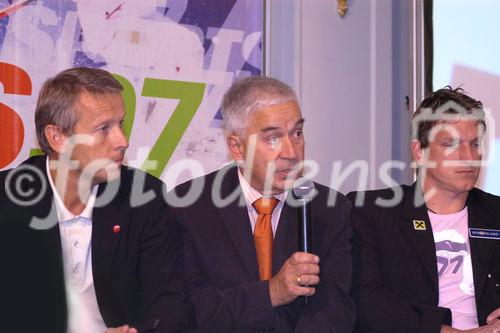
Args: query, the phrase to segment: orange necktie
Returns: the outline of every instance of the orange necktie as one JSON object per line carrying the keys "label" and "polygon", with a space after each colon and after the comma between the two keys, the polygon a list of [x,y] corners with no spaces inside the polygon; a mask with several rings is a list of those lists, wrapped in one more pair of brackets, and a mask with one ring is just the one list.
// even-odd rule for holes
{"label": "orange necktie", "polygon": [[258,213],[258,217],[254,229],[254,237],[260,276],[260,280],[269,280],[272,276],[272,258],[273,236],[271,220],[273,211],[278,202],[277,198],[272,197],[268,198],[261,198],[257,200],[252,204]]}

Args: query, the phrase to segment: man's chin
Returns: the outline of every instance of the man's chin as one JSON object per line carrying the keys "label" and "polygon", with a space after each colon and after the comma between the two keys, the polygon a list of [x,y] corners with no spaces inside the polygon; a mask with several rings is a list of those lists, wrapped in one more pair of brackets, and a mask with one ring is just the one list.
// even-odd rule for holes
{"label": "man's chin", "polygon": [[106,181],[112,181],[118,179],[120,175],[121,169],[121,165],[113,163],[107,165],[104,171]]}
{"label": "man's chin", "polygon": [[120,169],[120,165],[115,164],[113,163],[114,164],[109,164],[105,166],[105,167],[98,170],[89,175],[92,180],[92,183],[95,185],[99,184],[113,181],[119,178],[120,176],[121,171]]}
{"label": "man's chin", "polygon": [[464,179],[463,179],[460,185],[462,186],[460,186],[463,190],[468,191],[472,190],[475,186],[478,179],[477,175],[475,175]]}
{"label": "man's chin", "polygon": [[467,192],[472,190],[474,188],[475,184],[475,182],[469,182],[465,184],[464,184],[462,188],[463,188],[463,190]]}
{"label": "man's chin", "polygon": [[285,180],[277,181],[273,182],[273,194],[278,194],[283,193],[292,189],[293,189],[294,185],[296,179],[289,179]]}

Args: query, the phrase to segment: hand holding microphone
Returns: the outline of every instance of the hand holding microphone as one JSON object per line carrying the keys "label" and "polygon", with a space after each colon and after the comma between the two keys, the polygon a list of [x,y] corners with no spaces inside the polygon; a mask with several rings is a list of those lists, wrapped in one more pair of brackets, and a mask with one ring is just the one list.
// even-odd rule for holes
{"label": "hand holding microphone", "polygon": [[[299,252],[295,252],[283,265],[279,272],[269,281],[269,285],[272,307],[288,304],[300,296],[304,296],[307,303],[307,297],[314,295],[315,291],[314,286],[319,283],[319,257],[311,253],[312,247],[311,218],[311,201],[315,193],[314,184],[311,180],[299,179],[293,189],[293,193],[298,209],[298,226],[299,242],[298,246]],[[287,223],[293,223],[293,221],[287,221]]]}
{"label": "hand holding microphone", "polygon": [[[302,178],[296,181],[293,191],[293,194],[295,198],[300,204],[298,211],[298,229],[299,242],[298,246],[300,252],[310,253],[312,248],[311,213],[311,203],[315,190],[314,183],[310,180]],[[303,282],[301,276],[298,276],[297,281],[300,285],[309,286]],[[307,304],[307,296],[305,296],[305,301]]]}

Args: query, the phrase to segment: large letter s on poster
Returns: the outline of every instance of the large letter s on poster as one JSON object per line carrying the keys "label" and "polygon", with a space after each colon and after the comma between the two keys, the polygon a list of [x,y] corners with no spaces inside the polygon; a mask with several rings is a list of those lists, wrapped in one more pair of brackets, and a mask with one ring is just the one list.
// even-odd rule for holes
{"label": "large letter s on poster", "polygon": [[[24,139],[24,127],[21,119],[15,110],[0,102],[0,169],[11,163],[18,155],[23,145]],[[32,85],[30,77],[23,69],[11,64],[0,62],[0,82],[3,86],[3,90],[4,94],[31,95],[32,91]]]}

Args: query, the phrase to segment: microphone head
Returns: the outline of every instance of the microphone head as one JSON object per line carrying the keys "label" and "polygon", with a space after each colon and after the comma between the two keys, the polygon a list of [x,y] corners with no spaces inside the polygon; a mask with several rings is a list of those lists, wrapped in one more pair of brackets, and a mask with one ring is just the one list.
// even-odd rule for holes
{"label": "microphone head", "polygon": [[300,200],[310,200],[312,199],[314,195],[315,189],[314,183],[310,180],[305,178],[300,178],[295,182],[294,186],[293,193],[296,198]]}

